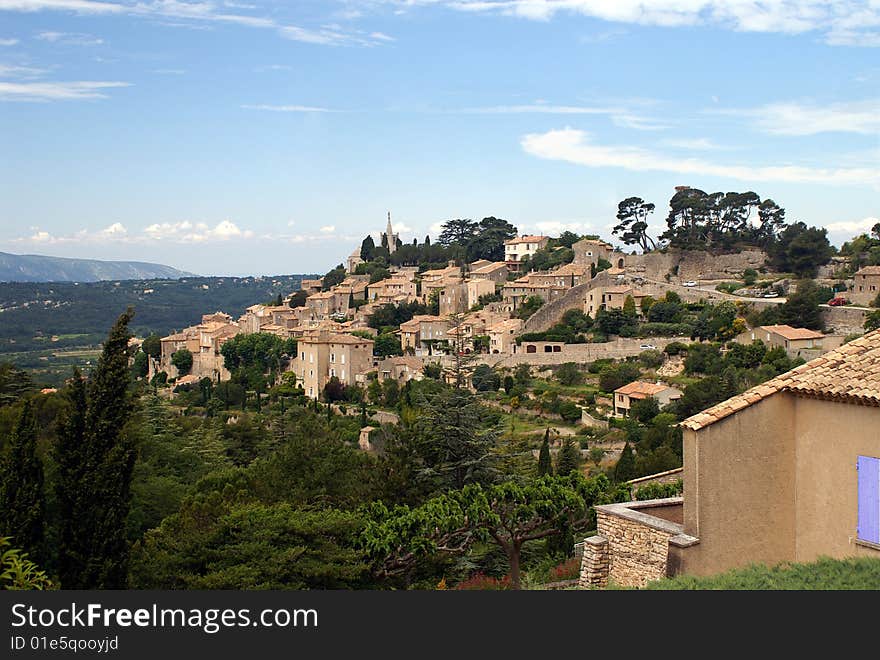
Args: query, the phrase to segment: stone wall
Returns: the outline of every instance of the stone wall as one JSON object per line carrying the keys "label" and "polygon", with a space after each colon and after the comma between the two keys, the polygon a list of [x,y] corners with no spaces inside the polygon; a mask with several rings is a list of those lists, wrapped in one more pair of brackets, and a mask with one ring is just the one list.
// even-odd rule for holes
{"label": "stone wall", "polygon": [[631,480],[626,483],[632,486],[636,489],[643,486],[654,483],[659,484],[666,484],[675,483],[683,478],[683,467],[670,470],[642,477]]}
{"label": "stone wall", "polygon": [[668,576],[668,559],[670,540],[680,541],[683,536],[683,525],[650,514],[651,509],[658,508],[673,510],[682,508],[682,497],[673,498],[597,506],[597,535],[585,539],[579,586],[586,588],[604,587],[610,582],[622,587],[643,587],[649,582]]}
{"label": "stone wall", "polygon": [[626,258],[626,268],[629,273],[638,273],[649,279],[664,279],[668,273],[681,280],[714,279],[728,279],[739,276],[746,268],[760,269],[765,263],[768,257],[763,251],[755,249],[745,250],[739,253],[715,255],[705,251],[691,250],[679,250],[671,248],[664,253],[658,252],[631,255]]}
{"label": "stone wall", "polygon": [[[561,352],[543,353],[519,353],[511,355],[493,354],[482,354],[476,357],[476,364],[483,363],[498,367],[509,367],[524,363],[535,366],[547,366],[573,362],[584,364],[603,358],[621,359],[642,353],[641,345],[652,345],[661,351],[667,344],[677,341],[689,343],[689,337],[652,337],[647,339],[621,338],[607,342],[579,344],[563,344]],[[442,356],[442,364],[449,367],[452,363],[450,356]]]}
{"label": "stone wall", "polygon": [[596,287],[604,287],[611,286],[613,282],[612,278],[604,270],[589,281],[569,289],[559,298],[543,305],[530,317],[525,322],[521,333],[543,332],[559,321],[564,313],[570,309],[578,309],[583,311],[584,301],[589,290]]}

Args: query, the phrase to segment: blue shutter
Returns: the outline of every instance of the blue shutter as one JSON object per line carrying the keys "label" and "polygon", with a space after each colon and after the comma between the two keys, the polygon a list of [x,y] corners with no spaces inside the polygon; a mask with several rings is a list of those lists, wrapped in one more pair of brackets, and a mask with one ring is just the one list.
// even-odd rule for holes
{"label": "blue shutter", "polygon": [[858,539],[880,545],[880,458],[858,456],[858,522],[857,535]]}

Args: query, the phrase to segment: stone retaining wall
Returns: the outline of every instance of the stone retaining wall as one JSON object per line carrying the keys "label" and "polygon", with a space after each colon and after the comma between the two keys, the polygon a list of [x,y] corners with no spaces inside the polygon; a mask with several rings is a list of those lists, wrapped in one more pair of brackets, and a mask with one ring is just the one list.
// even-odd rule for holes
{"label": "stone retaining wall", "polygon": [[644,587],[648,582],[666,577],[669,573],[668,566],[669,547],[671,542],[680,545],[697,541],[683,534],[683,525],[650,514],[652,508],[669,509],[663,513],[670,517],[673,509],[682,507],[682,497],[597,506],[597,535],[585,539],[579,586],[586,588],[604,587],[611,581],[621,587]]}

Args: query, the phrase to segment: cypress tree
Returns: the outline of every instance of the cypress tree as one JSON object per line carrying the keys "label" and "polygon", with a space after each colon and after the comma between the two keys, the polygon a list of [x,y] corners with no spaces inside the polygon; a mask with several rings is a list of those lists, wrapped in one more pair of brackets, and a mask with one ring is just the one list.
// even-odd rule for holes
{"label": "cypress tree", "polygon": [[75,373],[70,393],[71,409],[62,425],[56,452],[59,468],[58,490],[61,513],[61,541],[60,574],[62,586],[68,589],[117,589],[126,587],[129,550],[125,527],[130,505],[130,486],[136,454],[132,444],[123,431],[132,411],[132,402],[129,394],[128,357],[129,324],[134,312],[129,308],[116,322],[110,331],[97,366],[86,383]]}
{"label": "cypress tree", "polygon": [[575,445],[572,439],[569,437],[564,440],[563,446],[560,451],[557,460],[557,468],[556,470],[557,476],[566,476],[578,470],[580,462],[580,454],[579,450]]}
{"label": "cypress tree", "polygon": [[0,467],[0,530],[0,536],[11,536],[13,545],[27,552],[36,560],[42,560],[44,532],[45,507],[43,465],[36,452],[37,426],[32,403],[26,400],[10,440],[8,455]]}
{"label": "cypress tree", "polygon": [[629,443],[626,443],[623,449],[620,457],[614,469],[614,480],[619,483],[627,481],[634,478],[636,473],[635,456]]}
{"label": "cypress tree", "polygon": [[540,449],[538,460],[538,476],[552,476],[552,466],[549,448],[549,429],[547,429]]}

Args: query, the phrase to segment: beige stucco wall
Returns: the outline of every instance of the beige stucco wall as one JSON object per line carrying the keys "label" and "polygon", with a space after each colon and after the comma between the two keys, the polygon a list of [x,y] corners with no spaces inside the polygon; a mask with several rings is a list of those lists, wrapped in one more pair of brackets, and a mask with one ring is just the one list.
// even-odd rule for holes
{"label": "beige stucco wall", "polygon": [[683,437],[684,463],[684,532],[699,539],[699,544],[685,549],[681,556],[681,572],[700,575],[708,575],[753,562],[773,564],[795,557],[795,472],[794,397],[786,394],[776,394],[697,432],[685,428]]}
{"label": "beige stucco wall", "polygon": [[880,550],[855,544],[857,517],[857,479],[856,462],[859,455],[880,457],[880,408],[840,403],[815,399],[797,398],[795,403],[797,444],[796,451],[796,481],[797,485],[796,518],[797,536],[796,561],[811,561],[822,555],[837,557],[860,555],[880,557]]}

